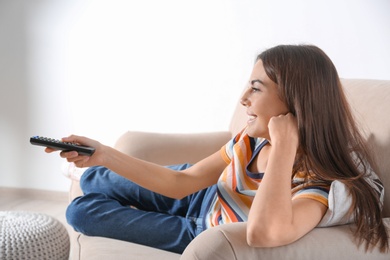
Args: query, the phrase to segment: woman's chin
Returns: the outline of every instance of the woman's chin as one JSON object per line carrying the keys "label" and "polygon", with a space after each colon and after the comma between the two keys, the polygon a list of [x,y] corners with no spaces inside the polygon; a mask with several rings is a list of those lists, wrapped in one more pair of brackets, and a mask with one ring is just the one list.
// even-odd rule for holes
{"label": "woman's chin", "polygon": [[268,132],[263,130],[262,127],[257,126],[254,124],[247,124],[246,132],[248,136],[252,137],[253,138],[264,138],[268,139]]}

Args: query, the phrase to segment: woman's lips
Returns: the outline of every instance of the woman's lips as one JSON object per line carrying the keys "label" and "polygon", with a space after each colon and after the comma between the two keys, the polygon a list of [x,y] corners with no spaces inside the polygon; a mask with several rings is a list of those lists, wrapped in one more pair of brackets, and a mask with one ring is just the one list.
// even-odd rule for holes
{"label": "woman's lips", "polygon": [[257,116],[253,115],[249,115],[248,113],[248,122],[247,120],[248,124],[251,123],[252,123],[256,120]]}

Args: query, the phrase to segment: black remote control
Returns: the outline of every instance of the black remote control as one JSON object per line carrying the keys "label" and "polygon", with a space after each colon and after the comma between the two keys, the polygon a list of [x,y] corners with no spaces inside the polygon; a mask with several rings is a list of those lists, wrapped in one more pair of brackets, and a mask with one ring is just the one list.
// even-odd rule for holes
{"label": "black remote control", "polygon": [[57,150],[70,151],[76,151],[81,155],[85,155],[90,156],[95,152],[95,148],[76,144],[68,142],[63,142],[59,140],[45,137],[38,136],[34,136],[30,138],[30,142],[31,144],[40,146],[49,147]]}

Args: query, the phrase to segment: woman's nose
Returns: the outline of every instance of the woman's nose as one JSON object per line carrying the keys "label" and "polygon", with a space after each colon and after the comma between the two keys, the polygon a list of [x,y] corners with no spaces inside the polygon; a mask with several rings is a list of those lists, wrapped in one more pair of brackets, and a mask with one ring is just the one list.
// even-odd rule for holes
{"label": "woman's nose", "polygon": [[245,90],[242,96],[241,95],[240,103],[244,106],[248,106],[248,101],[249,103],[248,98],[248,90]]}
{"label": "woman's nose", "polygon": [[246,98],[242,97],[240,100],[241,105],[246,106],[247,106],[246,101],[248,100]]}

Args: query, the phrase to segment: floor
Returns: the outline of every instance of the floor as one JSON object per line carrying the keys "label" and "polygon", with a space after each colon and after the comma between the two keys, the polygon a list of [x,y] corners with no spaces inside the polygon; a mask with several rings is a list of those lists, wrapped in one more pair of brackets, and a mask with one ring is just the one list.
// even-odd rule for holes
{"label": "floor", "polygon": [[47,214],[57,219],[63,223],[69,231],[70,227],[66,222],[65,215],[65,211],[68,204],[68,192],[45,191],[28,189],[24,189],[4,188],[0,187],[0,211],[24,211],[39,212]]}

